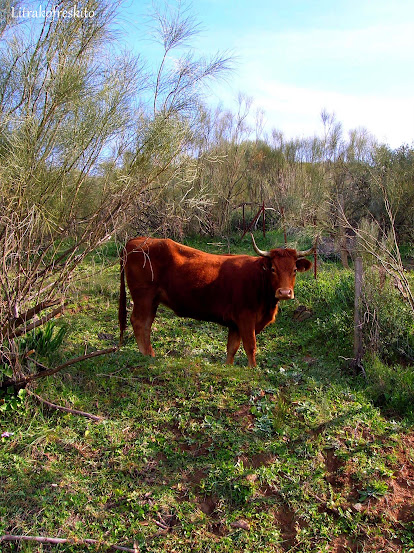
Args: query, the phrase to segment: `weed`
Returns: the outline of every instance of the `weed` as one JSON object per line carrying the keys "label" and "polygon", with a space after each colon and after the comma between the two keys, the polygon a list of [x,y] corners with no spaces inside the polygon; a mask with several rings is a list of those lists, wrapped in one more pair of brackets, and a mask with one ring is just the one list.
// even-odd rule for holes
{"label": "weed", "polygon": [[11,387],[4,390],[0,390],[0,412],[6,413],[11,411],[19,413],[21,411],[25,409],[25,404],[24,400],[26,396],[26,392],[23,388],[17,392]]}
{"label": "weed", "polygon": [[226,462],[222,463],[211,470],[206,478],[200,484],[200,491],[205,494],[210,494],[229,502],[230,504],[239,505],[246,503],[247,500],[252,497],[254,489],[254,483],[246,478],[248,473],[245,469],[243,463],[240,461],[236,463]]}
{"label": "weed", "polygon": [[363,489],[358,490],[359,496],[359,501],[363,502],[369,499],[378,499],[382,497],[387,494],[389,490],[388,486],[385,482],[377,480],[373,480]]}
{"label": "weed", "polygon": [[43,357],[56,351],[61,346],[66,333],[66,327],[63,326],[56,330],[55,321],[50,321],[44,325],[44,326],[33,330],[22,339],[19,345],[22,353],[32,351]]}
{"label": "weed", "polygon": [[13,370],[12,369],[8,363],[0,363],[0,385],[4,380],[6,378],[12,378],[13,374]]}

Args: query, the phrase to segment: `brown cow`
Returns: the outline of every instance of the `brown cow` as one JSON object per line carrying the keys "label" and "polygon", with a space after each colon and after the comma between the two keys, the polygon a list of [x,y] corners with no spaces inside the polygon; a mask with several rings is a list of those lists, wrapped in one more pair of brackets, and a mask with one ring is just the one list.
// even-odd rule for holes
{"label": "brown cow", "polygon": [[252,234],[253,246],[259,257],[244,255],[218,255],[203,252],[170,240],[141,237],[129,240],[121,256],[121,278],[119,308],[120,343],[126,326],[126,309],[125,274],[133,302],[131,321],[140,353],[155,356],[150,340],[151,327],[160,303],[170,308],[179,316],[218,323],[228,328],[227,363],[231,364],[242,340],[248,359],[249,366],[256,366],[256,335],[276,319],[279,301],[293,299],[296,272],[308,271],[313,264],[303,257],[310,254],[315,250],[300,251],[279,248],[268,251],[258,250]]}

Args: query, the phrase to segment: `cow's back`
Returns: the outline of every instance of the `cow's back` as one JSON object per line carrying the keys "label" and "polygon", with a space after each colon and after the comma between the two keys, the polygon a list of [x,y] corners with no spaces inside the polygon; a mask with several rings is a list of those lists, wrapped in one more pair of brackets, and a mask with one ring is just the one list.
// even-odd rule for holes
{"label": "cow's back", "polygon": [[131,291],[136,287],[149,286],[156,286],[162,279],[162,275],[165,268],[170,263],[174,255],[174,242],[170,240],[157,239],[146,237],[137,237],[128,241],[124,250],[124,262],[128,285]]}

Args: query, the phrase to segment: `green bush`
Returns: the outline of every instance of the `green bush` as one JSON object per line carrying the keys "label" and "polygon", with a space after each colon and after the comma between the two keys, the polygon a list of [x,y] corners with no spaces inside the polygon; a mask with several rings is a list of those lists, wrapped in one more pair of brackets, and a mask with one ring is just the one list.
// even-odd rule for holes
{"label": "green bush", "polygon": [[374,266],[365,271],[364,280],[364,295],[363,299],[364,325],[363,329],[365,350],[379,355],[382,360],[394,363],[402,360],[409,361],[414,359],[414,315],[408,303],[402,297],[400,293],[390,278],[384,278]]}
{"label": "green bush", "polygon": [[372,355],[366,358],[365,367],[367,386],[367,393],[375,404],[380,407],[394,411],[401,415],[414,416],[414,365],[408,366],[392,365],[384,363],[377,355]]}
{"label": "green bush", "polygon": [[[296,282],[295,295],[299,300],[300,304],[304,305],[313,312],[313,316],[310,320],[310,324],[302,323],[298,330],[307,329],[307,342],[318,342],[321,349],[331,352],[335,355],[349,357],[352,351],[353,325],[354,285],[353,273],[331,264],[323,264],[318,273],[317,280],[314,279],[313,274],[307,273],[298,277]],[[297,301],[285,307],[292,311],[298,307]],[[304,345],[304,336],[301,340]]]}

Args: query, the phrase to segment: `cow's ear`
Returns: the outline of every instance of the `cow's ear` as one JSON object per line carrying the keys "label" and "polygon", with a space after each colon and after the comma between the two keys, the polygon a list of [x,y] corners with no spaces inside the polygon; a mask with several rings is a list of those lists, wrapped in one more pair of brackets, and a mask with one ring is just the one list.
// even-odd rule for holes
{"label": "cow's ear", "polygon": [[296,262],[296,267],[298,272],[303,272],[307,271],[311,268],[312,264],[310,261],[304,258],[299,258]]}

